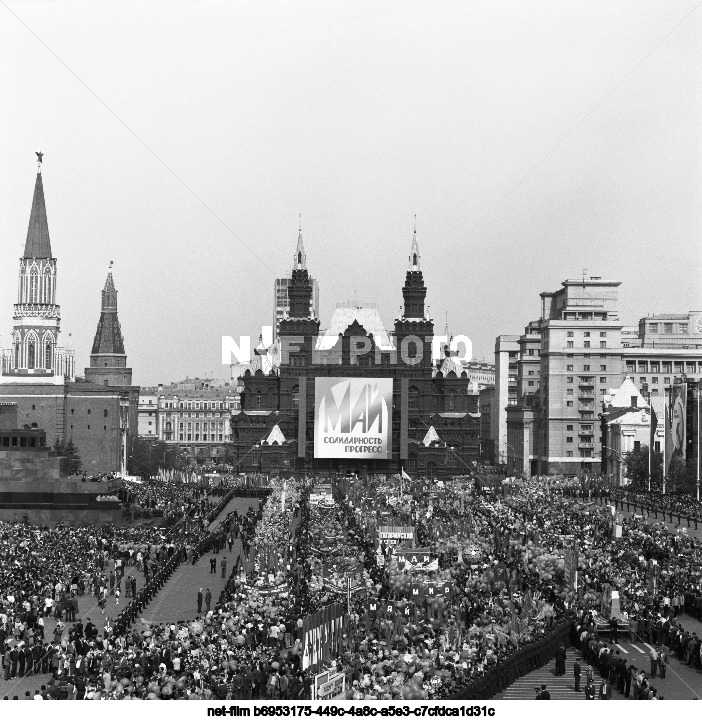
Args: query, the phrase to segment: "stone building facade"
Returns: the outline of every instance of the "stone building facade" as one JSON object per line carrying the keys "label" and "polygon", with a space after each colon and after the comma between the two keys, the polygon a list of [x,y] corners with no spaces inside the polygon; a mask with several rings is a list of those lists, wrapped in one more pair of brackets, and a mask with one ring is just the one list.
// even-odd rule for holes
{"label": "stone building facade", "polygon": [[[331,332],[320,333],[320,321],[309,312],[313,290],[300,234],[288,290],[289,306],[279,325],[278,343],[280,355],[271,361],[268,348],[258,347],[252,368],[241,375],[241,410],[231,415],[233,459],[239,470],[269,473],[293,471],[396,473],[403,468],[413,474],[441,477],[466,473],[479,456],[479,431],[478,394],[470,391],[470,381],[460,362],[447,349],[437,364],[432,359],[434,326],[425,306],[426,292],[415,232],[402,293],[404,301],[401,316],[395,320],[393,333],[385,333],[375,308],[339,307],[330,325]],[[392,450],[390,459],[358,460],[315,458],[314,450],[315,377],[364,378],[392,378]]]}

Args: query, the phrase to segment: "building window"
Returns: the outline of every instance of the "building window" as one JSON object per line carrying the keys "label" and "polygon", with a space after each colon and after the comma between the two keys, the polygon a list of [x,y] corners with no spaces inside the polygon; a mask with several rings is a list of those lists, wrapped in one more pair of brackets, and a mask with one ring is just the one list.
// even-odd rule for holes
{"label": "building window", "polygon": [[33,271],[30,276],[30,303],[37,303],[38,287],[38,277],[37,272]]}
{"label": "building window", "polygon": [[590,348],[590,341],[584,341],[584,347],[586,348]]}
{"label": "building window", "polygon": [[569,431],[573,431],[574,426],[572,424],[568,424],[566,427],[566,430]]}
{"label": "building window", "polygon": [[657,334],[658,332],[658,323],[650,323],[649,326],[649,332],[653,334]]}
{"label": "building window", "polygon": [[607,379],[605,375],[604,377],[600,377],[600,383],[606,383],[607,381]]}
{"label": "building window", "polygon": [[566,452],[566,457],[572,458],[573,456],[573,452],[574,451],[570,450]]}
{"label": "building window", "polygon": [[533,387],[534,385],[534,381],[528,381],[528,385],[529,387]]}
{"label": "building window", "polygon": [[591,335],[589,331],[585,331],[587,332],[584,332],[584,337],[590,337],[590,335]]}
{"label": "building window", "polygon": [[573,383],[574,379],[574,377],[572,376],[568,376],[567,379],[567,383]]}
{"label": "building window", "polygon": [[36,352],[36,347],[33,341],[28,344],[28,361],[27,366],[30,370],[35,368]]}
{"label": "building window", "polygon": [[573,348],[574,346],[574,345],[573,341],[568,341],[567,343],[567,347],[569,348]]}
{"label": "building window", "polygon": [[571,436],[566,437],[566,443],[572,443],[573,441],[573,437]]}
{"label": "building window", "polygon": [[298,408],[299,406],[299,387],[295,385],[292,389],[292,404],[293,408]]}
{"label": "building window", "polygon": [[641,446],[641,442],[639,440],[635,440],[634,443],[634,449],[635,451],[639,451]]}
{"label": "building window", "polygon": [[574,366],[572,365],[567,365],[567,371],[572,371],[574,370]]}
{"label": "building window", "polygon": [[604,388],[600,389],[600,395],[604,396],[605,394],[606,396],[606,390],[607,389]]}
{"label": "building window", "polygon": [[567,333],[567,337],[572,338],[574,335],[573,331],[568,331]]}
{"label": "building window", "polygon": [[657,376],[653,376],[651,381],[653,384],[657,384],[659,383],[659,379]]}
{"label": "building window", "polygon": [[259,391],[256,395],[256,407],[260,409],[262,405],[262,396],[260,392]]}
{"label": "building window", "polygon": [[574,393],[573,389],[570,389],[570,388],[566,390],[566,393],[568,396],[572,396]]}
{"label": "building window", "polygon": [[607,336],[607,333],[605,331],[601,331],[600,333],[600,337],[603,338]]}
{"label": "building window", "polygon": [[664,334],[672,334],[673,332],[673,324],[671,323],[664,323],[663,326],[663,330]]}
{"label": "building window", "polygon": [[48,342],[45,347],[45,369],[51,369],[52,365],[52,346],[51,342]]}
{"label": "building window", "polygon": [[664,384],[666,385],[670,385],[671,380],[670,377],[664,377]]}
{"label": "building window", "polygon": [[606,371],[607,368],[606,365],[600,365],[600,371]]}
{"label": "building window", "polygon": [[584,365],[584,371],[590,371],[590,365]]}
{"label": "building window", "polygon": [[573,401],[567,401],[566,404],[567,407],[573,407]]}
{"label": "building window", "polygon": [[606,341],[600,341],[600,348],[606,348]]}

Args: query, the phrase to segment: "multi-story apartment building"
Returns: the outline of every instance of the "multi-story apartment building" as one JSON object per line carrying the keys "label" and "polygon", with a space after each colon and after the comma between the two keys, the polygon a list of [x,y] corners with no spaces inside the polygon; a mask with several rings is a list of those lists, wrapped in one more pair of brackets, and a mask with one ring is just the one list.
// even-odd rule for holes
{"label": "multi-story apartment building", "polygon": [[495,464],[507,464],[507,407],[516,405],[518,397],[518,370],[519,348],[519,336],[513,335],[502,335],[497,337],[495,345],[495,411],[492,415],[491,424],[491,438],[493,442],[495,455]]}
{"label": "multi-story apartment building", "polygon": [[139,423],[140,435],[178,446],[180,454],[186,454],[191,460],[200,463],[213,462],[226,459],[225,447],[231,440],[230,420],[232,411],[239,410],[239,392],[232,384],[214,379],[203,379],[195,378],[168,385],[141,389],[139,408]]}
{"label": "multi-story apartment building", "polygon": [[702,379],[702,311],[692,311],[686,314],[671,314],[655,315],[639,319],[639,345],[622,349],[622,364],[621,373],[622,379],[631,375],[644,395],[663,396],[673,383],[676,377],[686,376],[689,381]]}
{"label": "multi-story apartment building", "polygon": [[[503,414],[507,435],[503,446],[509,473],[520,474],[554,474],[599,473],[602,469],[603,439],[598,418],[611,388],[617,388],[630,376],[645,397],[664,396],[671,385],[683,375],[689,382],[702,378],[702,312],[656,315],[641,319],[638,326],[623,327],[618,316],[618,282],[592,277],[575,280],[566,280],[558,291],[542,294],[542,318],[528,325],[522,337],[499,336],[496,345],[496,365],[507,360],[516,367],[516,389],[513,393],[512,370],[497,372],[495,406],[491,415],[501,417],[491,423],[491,439],[499,446],[501,439]],[[514,358],[504,357],[513,346],[506,347],[505,338],[519,347]]]}
{"label": "multi-story apartment building", "polygon": [[535,422],[540,406],[540,387],[541,367],[540,354],[541,348],[540,321],[533,321],[526,326],[524,334],[518,340],[519,350],[517,360],[517,387],[516,400],[500,411],[504,414],[507,431],[506,451],[508,472],[531,475],[536,473],[537,461],[535,445]]}
{"label": "multi-story apartment building", "polygon": [[463,369],[467,374],[470,381],[472,390],[479,393],[482,389],[495,385],[495,365],[484,361],[471,360],[462,362]]}
{"label": "multi-story apartment building", "polygon": [[618,281],[609,281],[594,277],[564,281],[560,290],[542,293],[541,342],[541,384],[539,417],[536,431],[537,473],[556,474],[597,473],[600,469],[599,461],[601,448],[598,419],[601,402],[609,388],[618,386],[621,372],[621,324],[618,314]]}
{"label": "multi-story apartment building", "polygon": [[480,461],[494,466],[496,462],[496,455],[495,442],[493,432],[493,419],[496,419],[497,408],[496,401],[496,389],[494,385],[482,389],[479,393],[480,433]]}
{"label": "multi-story apartment building", "polygon": [[138,408],[138,435],[141,437],[147,437],[158,438],[157,424],[158,414],[158,393],[156,387],[145,387],[140,389]]}

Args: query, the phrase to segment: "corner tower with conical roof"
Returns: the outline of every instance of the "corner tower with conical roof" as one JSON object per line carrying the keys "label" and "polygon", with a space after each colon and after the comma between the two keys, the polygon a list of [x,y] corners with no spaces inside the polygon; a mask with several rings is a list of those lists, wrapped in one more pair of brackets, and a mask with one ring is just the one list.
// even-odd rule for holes
{"label": "corner tower with conical roof", "polygon": [[107,386],[131,386],[132,378],[132,369],[127,367],[127,356],[125,351],[123,338],[117,312],[117,295],[110,263],[110,269],[102,293],[102,301],[101,312],[90,357],[90,367],[85,369],[85,380]]}
{"label": "corner tower with conical roof", "polygon": [[56,302],[57,260],[52,256],[42,178],[43,153],[37,152],[38,166],[27,234],[24,251],[20,261],[17,303],[14,305],[12,347],[2,353],[2,375],[16,380],[22,378],[34,382],[61,382],[66,378],[72,380],[74,376],[74,365],[73,352],[60,347],[60,307]]}

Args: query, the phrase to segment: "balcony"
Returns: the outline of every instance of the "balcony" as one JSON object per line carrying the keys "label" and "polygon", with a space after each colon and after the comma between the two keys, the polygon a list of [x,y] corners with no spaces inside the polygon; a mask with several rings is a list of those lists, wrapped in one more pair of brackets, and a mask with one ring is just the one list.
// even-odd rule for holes
{"label": "balcony", "polygon": [[[586,399],[595,399],[595,389],[593,388],[591,389],[580,389],[578,396],[579,400]],[[594,404],[592,409],[594,411]]]}
{"label": "balcony", "polygon": [[592,442],[585,442],[581,441],[578,445],[579,449],[593,449],[594,447],[594,443]]}
{"label": "balcony", "polygon": [[593,404],[579,404],[578,409],[579,412],[595,411],[595,408]]}

